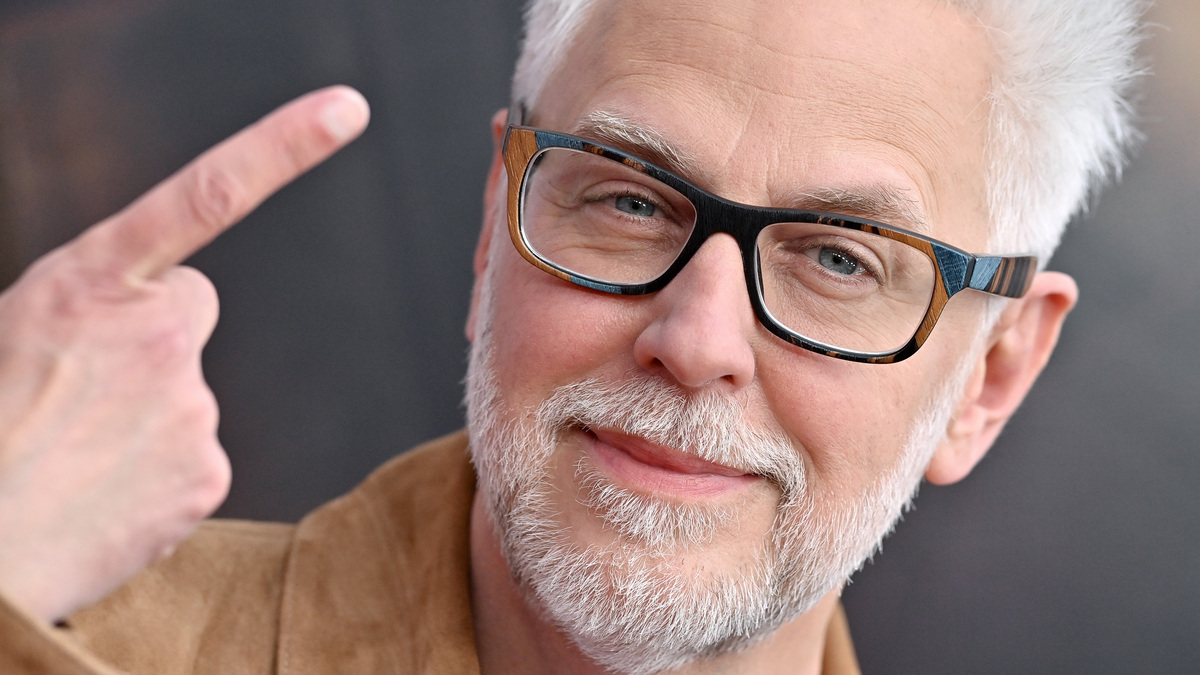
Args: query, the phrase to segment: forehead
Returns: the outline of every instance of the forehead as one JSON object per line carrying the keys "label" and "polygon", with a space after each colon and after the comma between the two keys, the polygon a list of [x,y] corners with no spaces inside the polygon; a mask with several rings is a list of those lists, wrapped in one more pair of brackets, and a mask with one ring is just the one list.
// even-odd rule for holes
{"label": "forehead", "polygon": [[[600,0],[546,86],[535,108],[536,123],[568,131],[599,109],[650,127],[703,170],[690,178],[727,197],[753,203],[784,205],[792,195],[806,191],[884,186],[910,196],[941,236],[956,222],[982,223],[984,207],[983,158],[990,59],[985,33],[976,23],[941,0],[728,0],[706,3],[689,0]],[[954,243],[969,247],[980,239],[959,232]]]}

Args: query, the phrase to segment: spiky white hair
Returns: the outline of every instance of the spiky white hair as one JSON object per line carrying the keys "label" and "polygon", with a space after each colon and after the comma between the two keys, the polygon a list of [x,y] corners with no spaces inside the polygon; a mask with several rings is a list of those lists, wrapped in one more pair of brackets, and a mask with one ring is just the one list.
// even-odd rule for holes
{"label": "spiky white hair", "polygon": [[[1143,34],[1140,21],[1148,0],[944,0],[977,18],[987,30],[995,58],[990,94],[989,129],[985,148],[989,215],[991,219],[990,252],[1036,254],[1044,266],[1056,248],[1071,217],[1085,209],[1104,184],[1119,177],[1126,153],[1138,138],[1131,101],[1134,84],[1144,70],[1135,52]],[[513,100],[535,108],[543,86],[561,61],[596,0],[530,0],[525,15],[525,37],[513,78]]]}

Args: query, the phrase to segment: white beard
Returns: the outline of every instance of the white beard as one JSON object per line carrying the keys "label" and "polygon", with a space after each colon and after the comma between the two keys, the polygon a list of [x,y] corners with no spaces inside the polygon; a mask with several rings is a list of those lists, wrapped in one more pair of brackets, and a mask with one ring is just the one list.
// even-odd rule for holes
{"label": "white beard", "polygon": [[[638,675],[678,668],[698,659],[745,648],[807,610],[846,581],[877,549],[912,499],[933,450],[942,439],[968,371],[964,368],[940,387],[913,426],[897,464],[860,495],[825,497],[824,504],[810,493],[801,454],[780,431],[753,430],[744,421],[740,403],[719,394],[686,395],[662,378],[637,371],[618,384],[591,380],[560,387],[539,407],[531,423],[523,412],[508,409],[495,382],[487,297],[471,354],[466,396],[472,457],[504,557],[528,600],[572,640],[588,658],[613,671]],[[550,470],[562,433],[588,427],[613,429],[691,453],[702,459],[764,476],[777,486],[780,496],[770,532],[736,569],[713,570],[711,565],[680,565],[680,560],[704,560],[704,546],[716,536],[737,527],[737,509],[684,504],[622,488],[583,460],[575,469],[583,505],[616,536],[612,545],[586,545],[574,540],[553,500]]]}

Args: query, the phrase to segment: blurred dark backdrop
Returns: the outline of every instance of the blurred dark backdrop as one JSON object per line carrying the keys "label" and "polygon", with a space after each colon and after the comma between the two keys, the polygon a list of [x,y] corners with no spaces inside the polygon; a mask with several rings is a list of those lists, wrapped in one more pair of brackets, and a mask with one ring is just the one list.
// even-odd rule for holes
{"label": "blurred dark backdrop", "polygon": [[[222,406],[221,436],[234,464],[235,484],[221,516],[290,520],[349,488],[396,451],[462,426],[460,400],[466,343],[462,336],[484,174],[490,154],[489,115],[504,104],[519,31],[519,0],[206,0],[5,0],[0,7],[0,283],[9,283],[28,262],[120,207],[205,148],[294,96],[339,81],[359,88],[373,104],[373,123],[362,140],[280,194],[191,261],[212,278],[222,295],[222,321],[205,355],[206,372]],[[1192,437],[1200,414],[1199,382],[1200,184],[1200,6],[1192,0],[1162,0],[1151,18],[1159,23],[1147,48],[1156,63],[1143,108],[1149,140],[1123,182],[1072,228],[1053,267],[1075,275],[1084,293],[1048,371],[984,463],[962,485],[927,489],[878,559],[855,578],[845,597],[864,670],[870,673],[1200,673],[1200,459]]]}

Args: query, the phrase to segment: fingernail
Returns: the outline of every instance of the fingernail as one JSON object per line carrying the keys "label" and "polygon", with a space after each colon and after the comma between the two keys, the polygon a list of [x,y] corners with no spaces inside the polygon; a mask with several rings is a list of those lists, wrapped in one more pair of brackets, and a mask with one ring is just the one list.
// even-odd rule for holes
{"label": "fingernail", "polygon": [[320,113],[322,123],[331,136],[340,142],[345,142],[355,137],[363,131],[369,118],[369,107],[365,99],[359,92],[346,87],[340,94],[337,99],[327,104]]}

